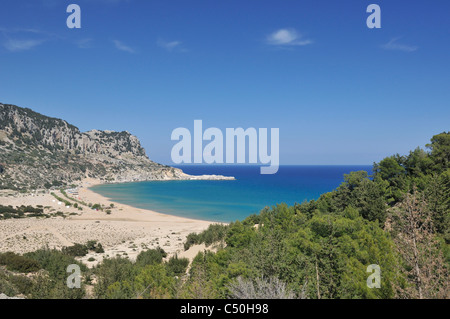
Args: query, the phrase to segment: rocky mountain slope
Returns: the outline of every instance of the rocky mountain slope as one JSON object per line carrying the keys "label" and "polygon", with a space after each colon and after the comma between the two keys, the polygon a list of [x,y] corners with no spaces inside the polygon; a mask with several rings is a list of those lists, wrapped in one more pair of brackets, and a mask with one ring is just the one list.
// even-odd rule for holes
{"label": "rocky mountain slope", "polygon": [[[174,179],[191,179],[196,178],[183,173],[181,170],[153,162],[147,156],[137,137],[133,136],[129,132],[97,131],[82,132],[76,127],[63,120],[45,116],[26,108],[0,103],[0,189],[8,189],[21,190],[56,187],[75,184],[85,178],[92,178],[99,179],[105,182],[117,182]],[[204,176],[205,179],[222,178],[218,176]]]}

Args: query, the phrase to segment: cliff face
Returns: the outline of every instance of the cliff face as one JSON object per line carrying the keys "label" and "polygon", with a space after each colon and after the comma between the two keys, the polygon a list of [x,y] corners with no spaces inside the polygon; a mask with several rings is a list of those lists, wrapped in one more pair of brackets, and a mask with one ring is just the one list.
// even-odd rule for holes
{"label": "cliff face", "polygon": [[51,118],[40,114],[28,109],[0,103],[0,188],[19,189],[32,189],[55,186],[68,185],[89,177],[112,182],[175,179],[188,179],[189,175],[184,174],[181,170],[155,163],[148,158],[138,139],[128,132],[98,131],[81,132],[78,128],[60,119]]}

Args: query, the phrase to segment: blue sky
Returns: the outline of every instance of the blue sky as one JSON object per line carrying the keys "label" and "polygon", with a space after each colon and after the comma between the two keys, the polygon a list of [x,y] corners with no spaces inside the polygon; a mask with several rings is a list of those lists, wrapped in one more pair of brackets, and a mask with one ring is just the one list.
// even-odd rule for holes
{"label": "blue sky", "polygon": [[[230,0],[226,1],[108,0],[2,0],[0,6],[0,102],[31,108],[43,114],[64,119],[85,131],[95,129],[127,130],[138,136],[151,159],[171,165],[170,152],[175,142],[170,140],[171,131],[178,127],[193,129],[194,119],[202,119],[204,127],[280,128],[280,164],[370,164],[396,152],[403,154],[418,146],[424,146],[432,136],[450,128],[450,1],[315,0],[293,1]],[[80,5],[82,12],[82,29],[66,28],[66,6],[72,2]],[[366,7],[372,3],[380,4],[382,14],[382,29],[368,29]]]}

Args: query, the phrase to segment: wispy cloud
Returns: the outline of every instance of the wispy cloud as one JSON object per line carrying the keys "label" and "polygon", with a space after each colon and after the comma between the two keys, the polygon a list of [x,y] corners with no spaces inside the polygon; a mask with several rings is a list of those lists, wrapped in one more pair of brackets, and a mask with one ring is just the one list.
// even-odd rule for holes
{"label": "wispy cloud", "polygon": [[386,50],[391,50],[407,52],[413,52],[417,50],[419,49],[417,48],[419,47],[410,45],[399,43],[398,42],[399,38],[393,38],[387,43],[382,45],[381,47]]}
{"label": "wispy cloud", "polygon": [[11,52],[15,52],[26,51],[38,46],[54,36],[42,31],[37,29],[25,28],[6,28],[0,27],[0,31],[3,36],[4,40],[2,44],[5,49]]}
{"label": "wispy cloud", "polygon": [[89,38],[85,38],[77,41],[74,43],[76,44],[78,48],[83,49],[87,49],[92,47],[93,39]]}
{"label": "wispy cloud", "polygon": [[312,43],[312,40],[306,39],[299,33],[294,29],[288,28],[286,29],[280,29],[270,34],[266,38],[266,43],[270,45],[279,46],[304,46]]}
{"label": "wispy cloud", "polygon": [[181,41],[167,41],[160,39],[158,39],[157,44],[160,47],[168,51],[170,51],[179,50],[185,52],[183,51],[187,51],[181,47],[182,43]]}
{"label": "wispy cloud", "polygon": [[43,43],[45,41],[41,40],[25,40],[9,39],[3,44],[6,49],[11,52],[16,52],[29,50]]}
{"label": "wispy cloud", "polygon": [[0,32],[9,34],[18,33],[27,33],[42,34],[47,35],[49,34],[38,29],[32,28],[8,28],[0,27]]}
{"label": "wispy cloud", "polygon": [[132,54],[136,53],[136,50],[133,48],[132,48],[118,40],[113,40],[113,42],[115,46],[117,49],[125,52],[132,53]]}

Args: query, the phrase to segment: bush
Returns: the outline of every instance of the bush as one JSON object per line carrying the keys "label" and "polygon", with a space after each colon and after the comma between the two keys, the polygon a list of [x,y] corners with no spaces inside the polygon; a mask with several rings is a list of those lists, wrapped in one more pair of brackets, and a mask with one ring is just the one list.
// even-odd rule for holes
{"label": "bush", "polygon": [[16,254],[12,252],[8,252],[0,254],[0,264],[6,266],[8,270],[13,271],[24,273],[35,272],[41,269],[40,264],[36,261]]}
{"label": "bush", "polygon": [[62,252],[66,255],[73,257],[81,257],[86,256],[89,251],[86,245],[78,244],[78,243],[72,246],[62,248]]}
{"label": "bush", "polygon": [[78,243],[72,246],[66,247],[65,246],[62,250],[63,254],[74,257],[82,257],[86,256],[89,251],[93,251],[96,253],[104,253],[104,250],[102,245],[96,241],[91,240],[93,241],[88,241],[85,245],[79,244]]}
{"label": "bush", "polygon": [[97,210],[102,210],[102,206],[99,204],[94,204],[93,206],[92,204],[92,209]]}
{"label": "bush", "polygon": [[121,258],[112,258],[110,259],[104,259],[102,263],[97,266],[94,270],[94,272],[98,279],[98,283],[94,286],[94,291],[97,298],[104,298],[108,297],[108,288],[115,283],[118,282],[132,281],[137,274],[137,268],[129,259]]}
{"label": "bush", "polygon": [[[35,208],[31,206],[25,206],[23,205],[19,207],[14,208],[11,206],[4,206],[0,205],[0,219],[18,218],[29,217],[39,217],[43,215],[43,208]],[[24,215],[27,213],[29,215]]]}
{"label": "bush", "polygon": [[101,244],[99,243],[98,243],[94,250],[96,254],[97,253],[104,253],[104,250]]}
{"label": "bush", "polygon": [[141,252],[137,257],[136,262],[136,264],[142,267],[146,266],[147,265],[157,264],[161,264],[163,259],[167,256],[167,254],[164,250],[159,247],[158,248],[145,251]]}
{"label": "bush", "polygon": [[219,224],[212,224],[206,230],[199,234],[193,233],[189,234],[184,245],[184,249],[187,250],[193,245],[198,244],[205,243],[206,246],[210,246],[213,243],[221,241],[225,239],[231,226]]}
{"label": "bush", "polygon": [[[233,299],[295,299],[296,297],[294,292],[288,288],[286,284],[275,277],[272,277],[268,279],[259,278],[254,282],[249,279],[243,279],[242,277],[238,277],[236,280],[228,285],[228,289],[230,290],[230,298]],[[301,296],[301,299],[304,299],[304,296]]]}
{"label": "bush", "polygon": [[11,284],[12,284],[17,288],[18,292],[22,294],[27,295],[31,292],[33,285],[33,283],[31,279],[25,276],[21,275],[17,275],[15,276],[10,276],[9,280]]}
{"label": "bush", "polygon": [[10,297],[18,295],[20,293],[17,287],[11,282],[10,278],[6,274],[0,273],[0,292]]}
{"label": "bush", "polygon": [[60,281],[66,279],[68,275],[66,271],[68,266],[72,264],[76,264],[80,266],[81,270],[84,271],[87,269],[85,265],[82,264],[77,261],[71,256],[69,256],[60,251],[54,249],[52,250],[45,248],[32,252],[24,254],[24,257],[34,260],[40,264],[42,269],[48,270],[50,278],[54,278]]}
{"label": "bush", "polygon": [[93,240],[89,241],[88,241],[85,246],[86,246],[87,249],[91,251],[95,249],[97,244],[97,241]]}
{"label": "bush", "polygon": [[185,251],[189,249],[192,246],[198,243],[199,243],[199,238],[200,238],[198,234],[196,233],[189,233],[187,237],[184,246]]}
{"label": "bush", "polygon": [[176,255],[172,257],[171,257],[167,263],[166,264],[167,273],[172,276],[179,276],[184,275],[189,264],[189,259],[185,258],[180,258]]}
{"label": "bush", "polygon": [[96,253],[104,253],[104,251],[103,247],[101,243],[97,243],[97,241],[88,241],[85,246],[90,251],[94,251]]}

